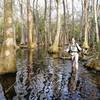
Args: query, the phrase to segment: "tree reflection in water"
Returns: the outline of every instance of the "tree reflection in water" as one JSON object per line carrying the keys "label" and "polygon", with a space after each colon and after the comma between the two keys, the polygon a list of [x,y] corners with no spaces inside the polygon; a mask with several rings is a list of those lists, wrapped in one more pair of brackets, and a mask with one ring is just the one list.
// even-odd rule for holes
{"label": "tree reflection in water", "polygon": [[75,69],[74,71],[74,68],[72,68],[71,77],[69,79],[69,83],[68,84],[70,93],[71,92],[72,92],[76,90],[77,83],[78,79],[78,73]]}
{"label": "tree reflection in water", "polygon": [[52,66],[53,68],[52,63],[52,58],[51,60],[47,59],[46,62],[48,66],[45,72],[43,71],[44,72],[41,71],[38,73],[35,72],[35,75],[32,80],[32,86],[31,84],[32,90],[30,94],[29,99],[30,100],[44,100],[44,99],[48,100],[52,100],[52,94],[53,96],[52,89],[53,88],[52,81],[53,71]]}
{"label": "tree reflection in water", "polygon": [[[19,67],[17,65],[16,81],[15,88],[16,96],[12,99],[15,100],[77,100],[75,99],[80,100],[81,96],[80,94],[84,94],[87,93],[83,90],[84,91],[79,90],[81,89],[81,84],[84,88],[83,89],[86,87],[86,83],[84,87],[81,82],[83,79],[81,80],[80,78],[80,83],[78,87],[77,83],[78,73],[74,70],[72,69],[71,71],[71,65],[70,61],[64,60],[63,61],[56,58],[56,55],[54,58],[49,55],[46,55],[40,51],[37,53],[35,51],[29,50],[21,50],[24,52],[22,52],[23,54],[21,58],[20,57],[21,61]],[[85,82],[84,80],[83,84]],[[71,72],[71,77],[70,75]],[[38,53],[38,57],[37,55]],[[78,71],[80,72],[80,70]],[[80,73],[78,74],[80,75]],[[69,78],[70,76],[70,80]]]}
{"label": "tree reflection in water", "polygon": [[26,64],[30,64],[28,62],[29,59],[26,58],[29,58],[29,51],[27,50],[22,50],[22,55],[23,53],[21,60],[21,61],[20,65],[21,63],[20,67],[17,67],[16,79],[16,83],[14,87],[15,88],[16,96],[15,95],[14,100],[18,100],[16,99],[20,100],[18,99],[24,100],[22,99],[26,100],[25,97],[26,99],[25,95],[26,96],[29,94],[28,89],[28,82],[29,84],[28,75],[28,65]]}

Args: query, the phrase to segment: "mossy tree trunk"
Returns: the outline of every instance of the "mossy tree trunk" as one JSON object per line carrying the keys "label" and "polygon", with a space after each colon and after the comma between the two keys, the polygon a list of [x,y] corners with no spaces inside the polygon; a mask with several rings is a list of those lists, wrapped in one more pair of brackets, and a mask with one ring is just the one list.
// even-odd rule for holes
{"label": "mossy tree trunk", "polygon": [[14,40],[15,42],[14,38],[15,39],[14,37],[13,24],[12,9],[12,0],[4,0],[4,39],[1,52],[0,65],[0,74],[5,73],[11,72],[15,72],[16,70],[16,56],[15,58],[16,55],[15,44]]}

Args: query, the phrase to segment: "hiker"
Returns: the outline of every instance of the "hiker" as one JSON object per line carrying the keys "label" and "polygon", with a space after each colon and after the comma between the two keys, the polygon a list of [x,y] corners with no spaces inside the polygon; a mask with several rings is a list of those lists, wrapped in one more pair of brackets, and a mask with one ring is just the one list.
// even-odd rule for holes
{"label": "hiker", "polygon": [[72,38],[72,40],[68,47],[65,51],[66,51],[71,54],[72,64],[72,70],[73,70],[77,71],[78,69],[78,63],[79,55],[79,51],[81,51],[82,50],[78,43],[77,44],[74,38]]}

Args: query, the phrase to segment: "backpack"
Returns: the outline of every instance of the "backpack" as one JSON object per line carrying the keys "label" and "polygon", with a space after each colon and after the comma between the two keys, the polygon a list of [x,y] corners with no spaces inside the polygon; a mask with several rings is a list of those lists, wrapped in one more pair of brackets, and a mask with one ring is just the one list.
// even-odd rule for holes
{"label": "backpack", "polygon": [[[69,53],[76,51],[74,52],[80,52],[80,50],[77,45],[77,44],[76,42],[74,46],[70,45],[69,49]],[[74,49],[78,48],[77,49],[77,50]],[[72,49],[73,49],[73,50],[72,51]]]}

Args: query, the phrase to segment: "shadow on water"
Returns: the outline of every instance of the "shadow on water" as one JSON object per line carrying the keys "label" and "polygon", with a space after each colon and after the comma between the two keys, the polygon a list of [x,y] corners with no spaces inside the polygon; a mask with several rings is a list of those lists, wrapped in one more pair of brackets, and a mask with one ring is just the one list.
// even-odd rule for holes
{"label": "shadow on water", "polygon": [[[78,74],[72,70],[71,65],[71,61],[67,60],[65,60],[57,59],[57,56],[51,56],[46,53],[44,49],[34,50],[24,49],[17,51],[17,70],[16,75],[5,75],[5,77],[3,76],[0,77],[0,97],[8,98],[6,99],[8,100],[83,100],[85,99],[90,100],[94,100],[90,98],[98,99],[100,97],[99,88],[98,88],[100,85],[94,83],[94,79],[95,80],[92,76],[85,68],[81,67],[79,67],[79,69]],[[91,93],[91,95],[89,98],[89,94]],[[77,77],[78,79],[80,81],[77,81]],[[82,66],[81,62],[80,65],[81,66]],[[4,100],[6,100],[5,99],[1,99]]]}
{"label": "shadow on water", "polygon": [[[5,100],[8,99],[6,100],[11,100],[12,98],[15,94],[14,87],[16,74],[4,74],[6,75],[1,75],[0,78],[0,100]],[[1,98],[2,98],[3,99],[1,99]],[[6,99],[4,99],[4,98],[5,98]]]}

